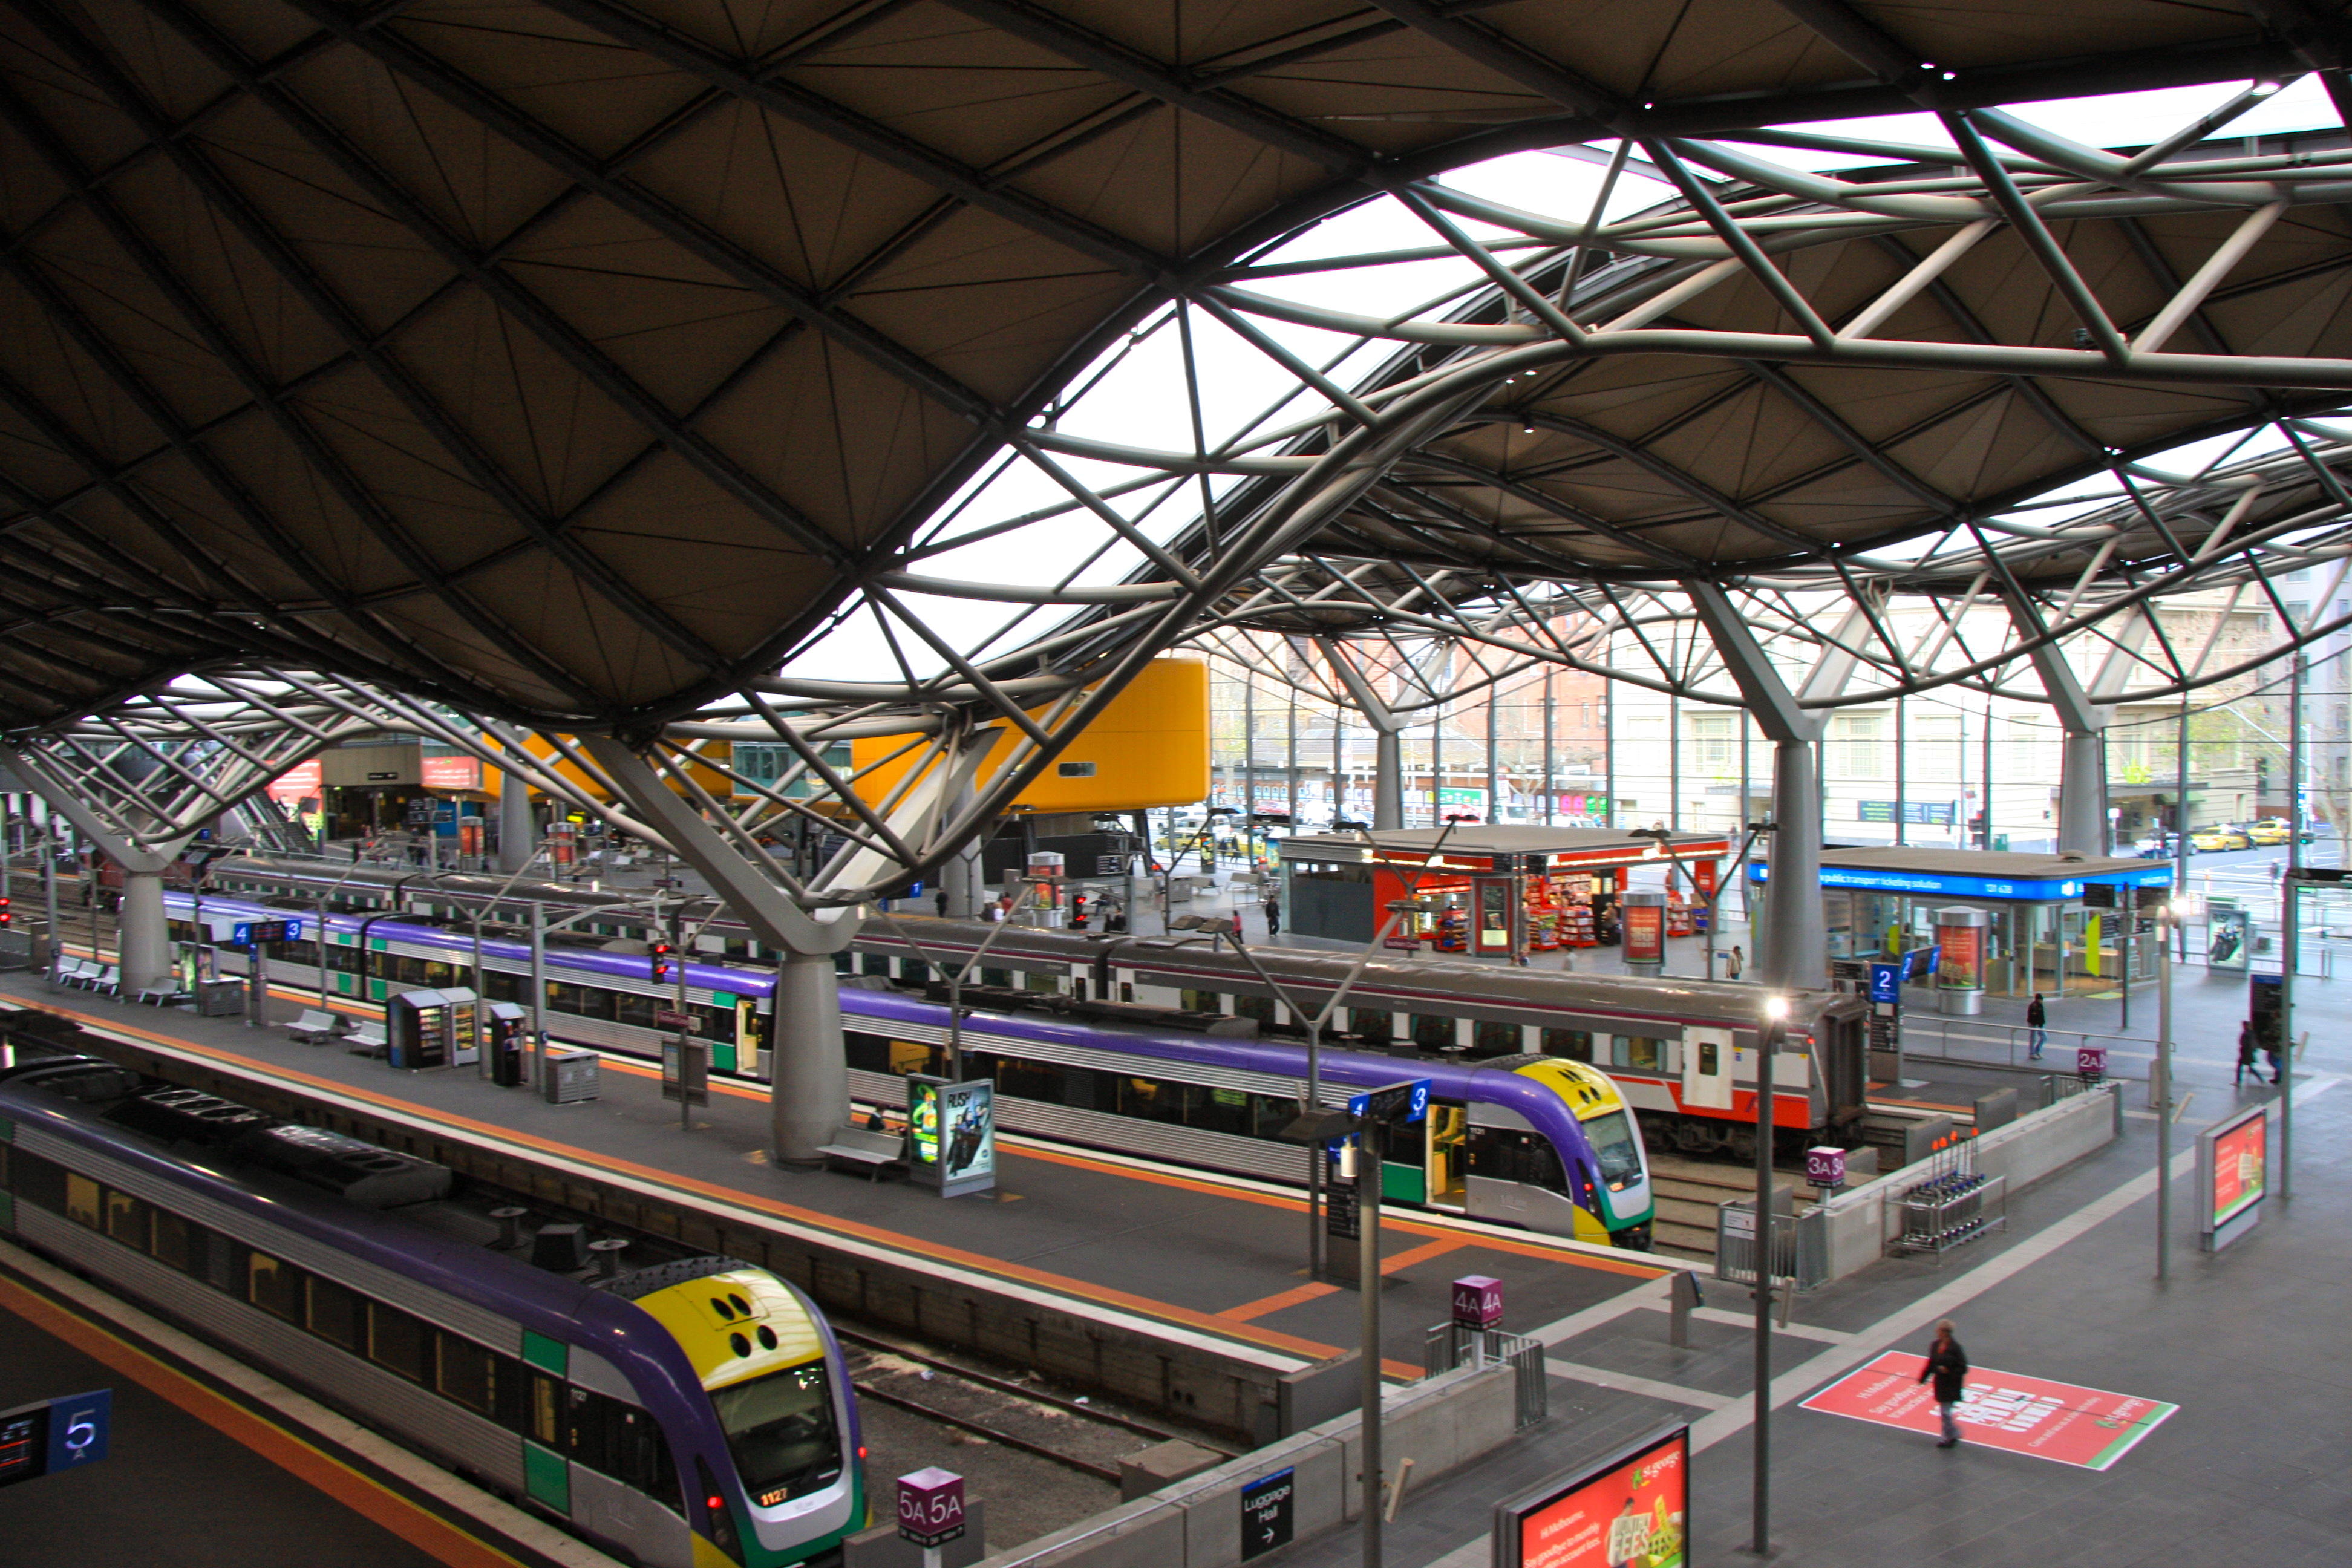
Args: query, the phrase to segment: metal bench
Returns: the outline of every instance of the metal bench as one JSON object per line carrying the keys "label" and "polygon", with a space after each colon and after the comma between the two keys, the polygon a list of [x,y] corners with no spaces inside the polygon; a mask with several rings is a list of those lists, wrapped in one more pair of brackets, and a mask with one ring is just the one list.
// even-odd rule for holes
{"label": "metal bench", "polygon": [[816,1150],[828,1160],[863,1168],[871,1181],[877,1181],[884,1169],[905,1163],[906,1135],[854,1127],[836,1129],[833,1141]]}
{"label": "metal bench", "polygon": [[282,1026],[292,1038],[314,1045],[326,1043],[340,1033],[341,1022],[335,1016],[319,1009],[305,1010],[294,1022]]}
{"label": "metal bench", "polygon": [[383,1056],[388,1052],[388,1041],[383,1024],[373,1021],[364,1021],[356,1025],[344,1038],[353,1047],[352,1054],[372,1057]]}
{"label": "metal bench", "polygon": [[118,966],[110,964],[100,965],[97,973],[88,979],[88,988],[98,993],[111,995],[120,995],[120,971]]}
{"label": "metal bench", "polygon": [[70,956],[61,956],[58,962],[57,975],[59,983],[68,986],[79,988],[85,985],[96,967],[80,959]]}

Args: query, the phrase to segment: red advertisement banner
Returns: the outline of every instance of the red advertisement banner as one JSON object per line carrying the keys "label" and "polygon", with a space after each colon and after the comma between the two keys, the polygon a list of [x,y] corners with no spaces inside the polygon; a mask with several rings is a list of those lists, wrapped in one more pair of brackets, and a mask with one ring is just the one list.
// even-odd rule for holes
{"label": "red advertisement banner", "polygon": [[1519,1521],[1518,1568],[1616,1568],[1633,1563],[1647,1568],[1677,1568],[1685,1562],[1688,1468],[1685,1433],[1528,1511]]}
{"label": "red advertisement banner", "polygon": [[2216,1138],[2213,1147],[2213,1190],[2210,1195],[2210,1224],[2217,1227],[2263,1199],[2266,1185],[2266,1116],[2255,1116]]}
{"label": "red advertisement banner", "polygon": [[267,785],[267,793],[273,799],[285,804],[320,795],[322,788],[322,764],[319,759],[313,758],[289,770]]}
{"label": "red advertisement banner", "polygon": [[[2171,1404],[1977,1366],[1971,1371],[1956,1416],[1967,1445],[1997,1448],[2096,1470],[2108,1468],[2179,1407]],[[1802,1407],[1933,1436],[1941,1430],[1931,1385],[1917,1382],[1925,1360],[1917,1354],[1890,1351],[1802,1402]]]}
{"label": "red advertisement banner", "polygon": [[482,787],[482,764],[478,758],[461,755],[424,757],[420,763],[421,784],[429,789],[478,790]]}
{"label": "red advertisement banner", "polygon": [[1622,907],[1622,953],[1626,963],[1655,963],[1664,961],[1664,907],[1654,905],[1627,905]]}
{"label": "red advertisement banner", "polygon": [[1941,953],[1937,983],[1941,989],[1973,990],[1982,988],[1981,962],[1984,928],[1970,926],[1938,926],[1937,934]]}

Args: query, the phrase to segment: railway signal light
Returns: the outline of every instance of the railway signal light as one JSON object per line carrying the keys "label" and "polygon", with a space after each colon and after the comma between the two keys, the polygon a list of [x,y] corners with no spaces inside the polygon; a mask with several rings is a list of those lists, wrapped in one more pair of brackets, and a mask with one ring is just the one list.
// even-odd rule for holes
{"label": "railway signal light", "polygon": [[12,899],[5,897],[0,897],[0,928],[8,927],[13,921]]}
{"label": "railway signal light", "polygon": [[674,963],[674,947],[667,941],[656,941],[650,944],[652,981],[656,984],[666,983],[672,977]]}

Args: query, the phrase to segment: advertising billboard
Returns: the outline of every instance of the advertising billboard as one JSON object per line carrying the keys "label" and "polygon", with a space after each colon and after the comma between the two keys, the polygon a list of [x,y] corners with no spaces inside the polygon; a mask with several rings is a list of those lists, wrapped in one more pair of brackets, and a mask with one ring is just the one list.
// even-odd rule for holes
{"label": "advertising billboard", "polygon": [[1655,1435],[1590,1468],[1554,1479],[1497,1506],[1492,1535],[1494,1568],[1678,1568],[1686,1561],[1688,1525],[1689,1427],[1677,1426]]}
{"label": "advertising billboard", "polygon": [[[1963,1442],[2095,1470],[2107,1470],[2179,1408],[2168,1402],[1979,1366],[1970,1370],[1955,1418],[1963,1430]],[[1803,1401],[1801,1408],[1896,1427],[1923,1436],[1941,1430],[1933,1388],[1920,1379],[1924,1358],[1916,1353],[1890,1350]]]}
{"label": "advertising billboard", "polygon": [[994,1184],[993,1084],[990,1079],[953,1082],[921,1075],[910,1075],[907,1081],[910,1179],[939,1187],[945,1197],[992,1189]]}
{"label": "advertising billboard", "polygon": [[1629,963],[1658,963],[1664,961],[1664,909],[1662,904],[1636,904],[1629,901],[1621,906],[1623,961]]}
{"label": "advertising billboard", "polygon": [[1940,989],[1971,991],[1982,989],[1982,952],[1985,927],[1971,925],[1940,925],[1936,929],[1942,955],[1936,982]]}
{"label": "advertising billboard", "polygon": [[2216,1124],[2200,1135],[2198,1146],[2199,1190],[2203,1207],[2199,1221],[2204,1249],[2218,1250],[2257,1225],[2267,1187],[2267,1107],[2258,1106]]}

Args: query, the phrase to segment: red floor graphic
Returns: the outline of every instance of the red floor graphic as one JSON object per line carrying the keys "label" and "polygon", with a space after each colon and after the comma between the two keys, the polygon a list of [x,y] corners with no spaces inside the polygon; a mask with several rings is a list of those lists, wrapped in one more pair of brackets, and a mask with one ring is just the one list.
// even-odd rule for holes
{"label": "red floor graphic", "polygon": [[[2112,1466],[2179,1408],[2176,1405],[1986,1368],[1972,1369],[1958,1415],[1964,1445],[1998,1448],[2100,1471]],[[1801,1407],[1894,1426],[1932,1436],[1940,1430],[1931,1388],[1917,1382],[1924,1358],[1908,1352],[1888,1352],[1802,1402]]]}

